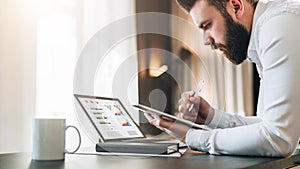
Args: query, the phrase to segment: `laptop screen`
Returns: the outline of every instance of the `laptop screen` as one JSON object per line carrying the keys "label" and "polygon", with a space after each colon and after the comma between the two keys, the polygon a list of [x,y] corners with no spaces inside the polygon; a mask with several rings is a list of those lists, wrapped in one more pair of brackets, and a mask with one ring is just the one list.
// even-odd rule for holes
{"label": "laptop screen", "polygon": [[117,140],[121,140],[135,138],[144,138],[144,135],[128,113],[122,104],[119,99],[114,98],[110,98],[91,96],[77,95],[75,94],[74,96],[90,120],[93,124],[103,141]]}

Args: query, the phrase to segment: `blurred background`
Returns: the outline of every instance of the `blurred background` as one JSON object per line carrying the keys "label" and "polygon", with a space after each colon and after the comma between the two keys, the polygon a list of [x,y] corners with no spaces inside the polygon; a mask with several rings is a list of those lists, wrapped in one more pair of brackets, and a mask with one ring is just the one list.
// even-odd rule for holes
{"label": "blurred background", "polygon": [[[205,80],[205,86],[200,94],[213,106],[225,111],[238,113],[242,115],[255,115],[258,89],[258,79],[256,71],[252,64],[247,61],[238,66],[233,65],[222,56],[222,54],[203,45],[201,32],[190,27],[193,23],[189,15],[179,8],[175,0],[85,0],[0,0],[0,7],[0,152],[31,151],[32,118],[37,116],[48,117],[66,117],[68,123],[84,128],[77,117],[73,101],[73,93],[88,94],[109,97],[117,97],[126,103],[133,102],[144,104],[177,115],[177,102],[182,92],[190,90],[194,90],[201,77]],[[141,32],[148,27],[157,27],[164,30],[168,35],[150,33],[138,34],[121,40],[111,48],[104,58],[93,76],[94,82],[92,90],[86,90],[84,81],[78,81],[74,78],[75,68],[79,57],[86,44],[98,31],[115,22],[125,17],[133,16],[145,12],[152,12],[170,14],[175,17],[165,20],[163,25],[136,18],[135,24],[119,28],[120,30]],[[155,134],[160,132],[148,124],[142,116],[132,110],[129,104],[124,105],[131,112],[134,119],[141,127],[145,133]],[[127,94],[125,98],[114,92],[114,85],[125,85]],[[127,84],[122,84],[122,78],[128,78],[128,72],[137,72]],[[67,139],[67,145],[72,146],[78,140]],[[84,144],[90,144],[89,136],[84,136]],[[81,77],[89,73],[80,68]],[[190,24],[184,24],[178,22],[180,19]]]}

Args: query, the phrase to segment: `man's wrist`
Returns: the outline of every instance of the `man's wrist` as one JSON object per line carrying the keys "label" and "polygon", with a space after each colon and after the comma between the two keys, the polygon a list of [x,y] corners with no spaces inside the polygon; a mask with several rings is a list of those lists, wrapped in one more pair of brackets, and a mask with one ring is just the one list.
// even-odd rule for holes
{"label": "man's wrist", "polygon": [[210,124],[212,120],[214,117],[215,112],[213,108],[210,108],[208,114],[207,112],[207,117],[205,121],[205,125],[206,125]]}
{"label": "man's wrist", "polygon": [[212,114],[211,112],[212,116],[209,122],[206,123],[206,125],[213,129],[218,128],[221,121],[222,115],[223,115],[223,111],[216,109],[212,109],[212,113],[213,112]]}

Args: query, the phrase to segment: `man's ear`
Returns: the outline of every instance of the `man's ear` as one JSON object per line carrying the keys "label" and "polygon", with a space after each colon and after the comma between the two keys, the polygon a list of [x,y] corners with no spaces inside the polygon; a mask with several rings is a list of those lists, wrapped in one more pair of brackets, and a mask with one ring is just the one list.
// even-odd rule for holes
{"label": "man's ear", "polygon": [[237,18],[242,15],[243,15],[244,11],[244,5],[243,0],[229,0],[229,4],[231,8],[232,9],[233,9],[235,14]]}

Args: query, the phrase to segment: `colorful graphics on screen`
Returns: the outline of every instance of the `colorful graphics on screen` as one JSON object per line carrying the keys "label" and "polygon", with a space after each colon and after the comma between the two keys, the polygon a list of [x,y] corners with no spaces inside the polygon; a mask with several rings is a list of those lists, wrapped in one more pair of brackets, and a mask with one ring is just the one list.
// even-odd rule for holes
{"label": "colorful graphics on screen", "polygon": [[131,123],[130,124],[128,120],[127,120],[121,124],[123,125],[121,126],[132,126]]}

